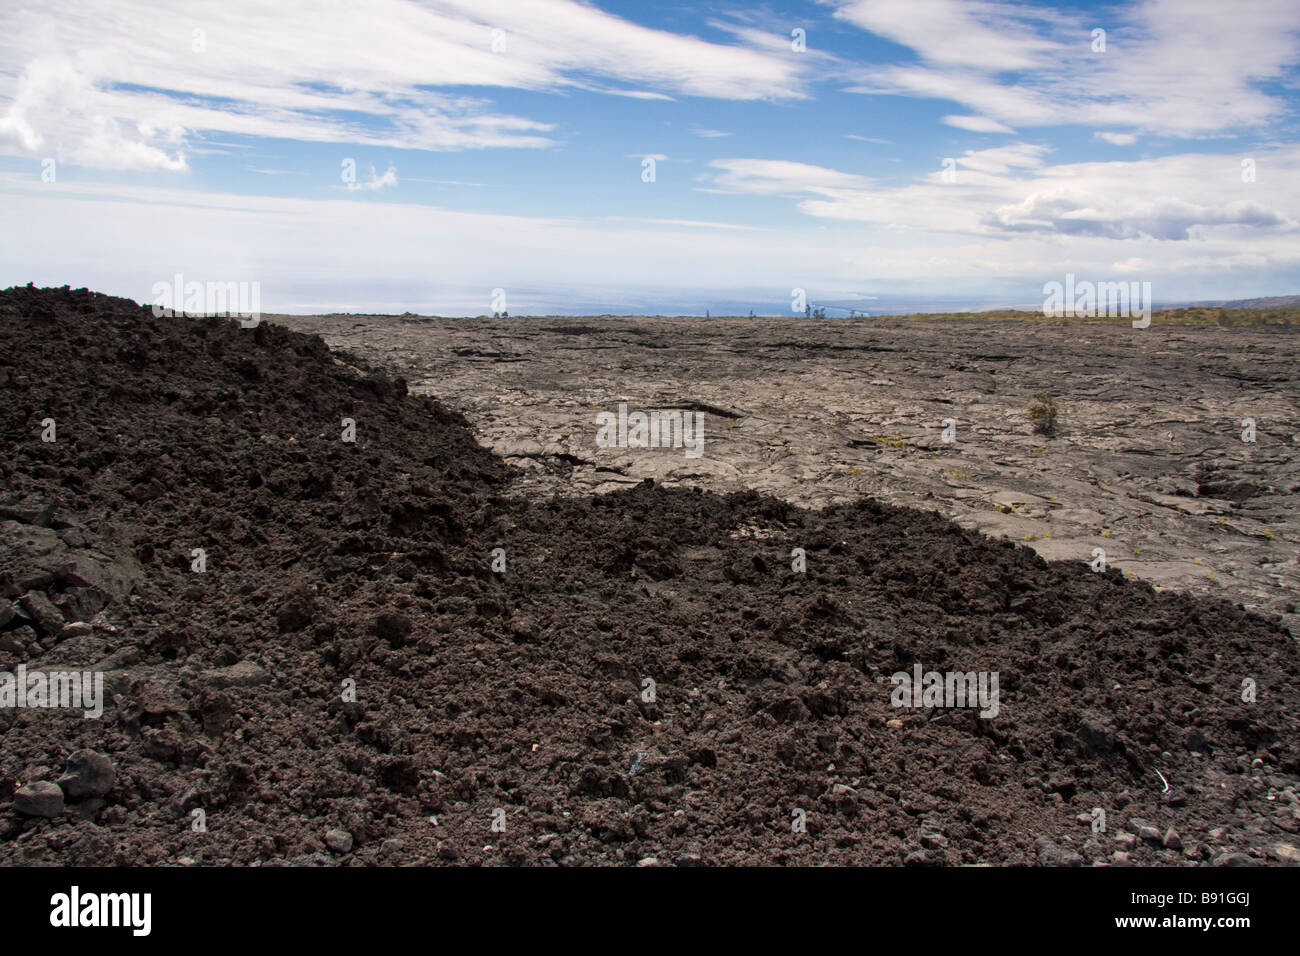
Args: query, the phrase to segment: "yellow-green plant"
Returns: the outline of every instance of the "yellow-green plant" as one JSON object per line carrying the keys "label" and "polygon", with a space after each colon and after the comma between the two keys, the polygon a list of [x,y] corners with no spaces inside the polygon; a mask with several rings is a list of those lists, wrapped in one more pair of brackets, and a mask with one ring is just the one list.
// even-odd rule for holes
{"label": "yellow-green plant", "polygon": [[1034,392],[1035,403],[1028,409],[1034,432],[1051,437],[1055,435],[1060,412],[1059,407],[1051,393],[1044,391]]}

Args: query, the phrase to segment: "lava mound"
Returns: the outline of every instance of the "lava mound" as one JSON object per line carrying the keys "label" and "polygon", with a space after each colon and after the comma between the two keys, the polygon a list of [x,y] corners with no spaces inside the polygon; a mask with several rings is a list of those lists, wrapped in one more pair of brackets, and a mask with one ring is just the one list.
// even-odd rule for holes
{"label": "lava mound", "polygon": [[[967,532],[937,516],[873,501],[812,513],[750,493],[725,496],[646,485],[594,499],[530,500],[511,494],[509,469],[478,445],[464,417],[310,336],[224,318],[158,317],[135,303],[82,290],[22,288],[0,291],[0,430],[0,864],[350,864],[1112,864],[1247,865],[1295,861],[1300,815],[1300,653],[1284,628],[1225,603],[1174,594]],[[5,702],[20,671],[102,676],[101,711]]]}

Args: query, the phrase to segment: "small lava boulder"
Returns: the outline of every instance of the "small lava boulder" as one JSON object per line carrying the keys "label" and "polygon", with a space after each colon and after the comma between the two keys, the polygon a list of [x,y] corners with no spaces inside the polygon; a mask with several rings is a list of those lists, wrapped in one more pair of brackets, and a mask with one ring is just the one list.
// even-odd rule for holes
{"label": "small lava boulder", "polygon": [[15,791],[13,801],[15,811],[22,815],[34,817],[53,818],[61,815],[64,808],[64,793],[57,784],[47,781],[39,781],[24,786]]}
{"label": "small lava boulder", "polygon": [[42,634],[51,636],[58,635],[65,623],[64,618],[57,608],[43,592],[37,591],[32,591],[25,594],[18,603],[29,619],[33,621]]}
{"label": "small lava boulder", "polygon": [[346,854],[352,850],[354,839],[351,833],[342,829],[330,829],[324,836],[324,844],[332,851],[341,854]]}
{"label": "small lava boulder", "polygon": [[101,797],[110,792],[115,782],[115,769],[109,758],[92,750],[84,749],[75,752],[69,757],[65,774],[58,782],[59,787],[69,796],[74,798],[93,797]]}
{"label": "small lava boulder", "polygon": [[271,676],[262,668],[252,661],[241,661],[226,667],[204,671],[200,678],[204,684],[215,689],[251,687],[266,683]]}

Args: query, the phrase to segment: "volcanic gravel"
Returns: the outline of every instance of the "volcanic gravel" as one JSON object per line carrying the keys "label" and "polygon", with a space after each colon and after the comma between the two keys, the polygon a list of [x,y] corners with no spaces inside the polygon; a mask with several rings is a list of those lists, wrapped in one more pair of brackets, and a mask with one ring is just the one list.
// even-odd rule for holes
{"label": "volcanic gravel", "polygon": [[[103,717],[56,709],[0,709],[0,863],[222,865],[1219,864],[1297,863],[1300,655],[1288,630],[1230,604],[1168,592],[1075,562],[1047,563],[1029,549],[991,540],[934,515],[866,500],[813,512],[752,493],[717,494],[645,484],[599,497],[533,500],[511,493],[512,470],[476,443],[464,417],[308,335],[221,318],[158,317],[135,303],[82,290],[22,288],[0,292],[0,430],[0,671],[78,669],[105,673]],[[997,673],[999,706],[893,707],[892,673],[921,671]]]}

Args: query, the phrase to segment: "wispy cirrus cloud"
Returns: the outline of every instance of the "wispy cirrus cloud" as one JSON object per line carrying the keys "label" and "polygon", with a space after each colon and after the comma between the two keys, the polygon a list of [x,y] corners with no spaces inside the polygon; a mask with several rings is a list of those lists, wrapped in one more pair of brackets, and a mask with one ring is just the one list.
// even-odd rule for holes
{"label": "wispy cirrus cloud", "polygon": [[[1245,0],[1227,5],[1216,0],[1153,0],[1109,8],[1102,14],[1047,8],[998,0],[827,0],[839,19],[909,48],[916,61],[863,67],[851,89],[858,93],[952,100],[974,111],[982,120],[1009,128],[1063,125],[1120,127],[1178,137],[1227,135],[1283,117],[1286,101],[1262,88],[1265,82],[1282,78],[1300,62],[1300,19],[1291,0]],[[1092,31],[1105,30],[1103,50]]]}
{"label": "wispy cirrus cloud", "polygon": [[536,148],[554,144],[554,124],[498,111],[485,96],[467,96],[450,88],[546,90],[580,89],[646,99],[698,96],[741,100],[797,98],[803,95],[805,62],[751,46],[719,44],[637,24],[576,0],[532,0],[524,4],[493,0],[376,0],[362,8],[300,0],[282,0],[273,5],[244,0],[213,4],[187,0],[162,6],[135,0],[13,0],[0,11],[0,104],[0,150],[21,156],[44,152],[89,167],[186,170],[186,147],[197,132],[441,151],[493,147]]}
{"label": "wispy cirrus cloud", "polygon": [[1042,21],[1042,12],[1009,4],[984,0],[848,0],[837,4],[836,17],[913,49],[928,63],[942,67],[968,67],[997,72],[1042,67],[1052,52],[1051,45],[1035,30],[1033,21]]}
{"label": "wispy cirrus cloud", "polygon": [[996,120],[987,117],[977,116],[949,115],[942,118],[942,122],[950,126],[974,132],[991,133],[1001,133],[1010,134],[1016,131]]}
{"label": "wispy cirrus cloud", "polygon": [[718,171],[711,180],[713,188],[717,191],[761,195],[796,195],[800,193],[813,193],[831,195],[844,190],[866,190],[874,182],[868,177],[798,162],[761,159],[719,159],[711,162],[709,166]]}

